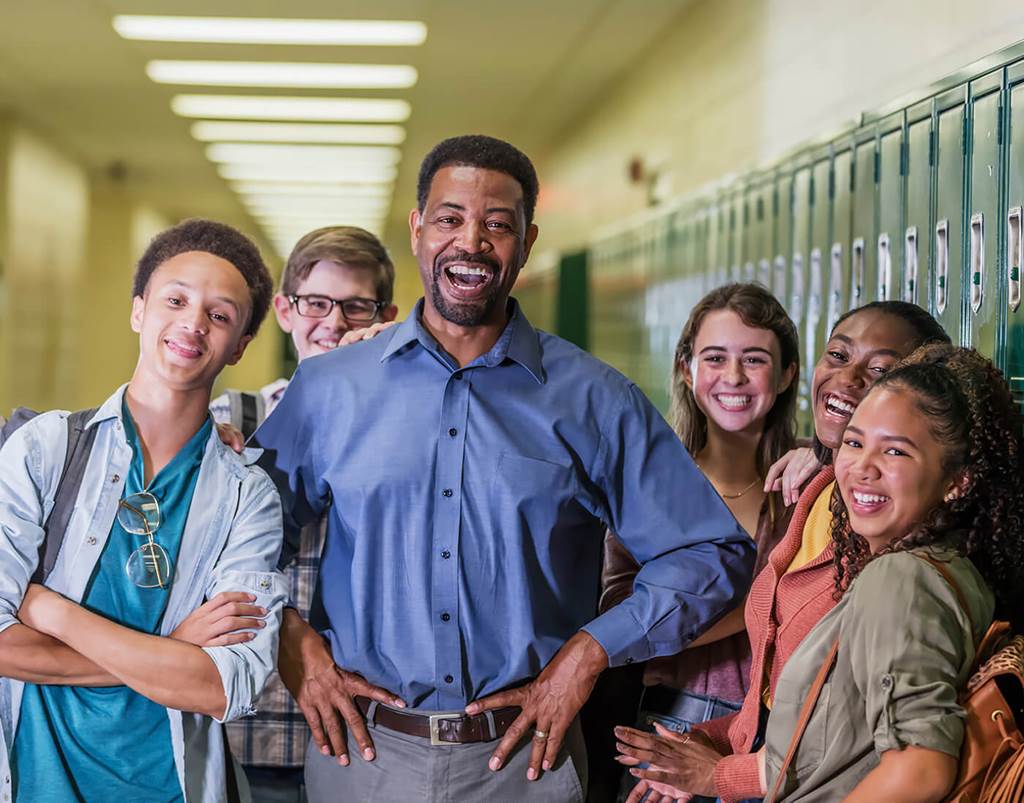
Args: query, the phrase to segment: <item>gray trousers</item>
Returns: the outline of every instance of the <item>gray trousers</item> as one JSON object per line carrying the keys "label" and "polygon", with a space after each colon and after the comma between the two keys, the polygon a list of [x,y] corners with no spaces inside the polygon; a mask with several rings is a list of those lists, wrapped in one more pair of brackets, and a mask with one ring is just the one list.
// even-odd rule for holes
{"label": "gray trousers", "polygon": [[355,749],[350,753],[351,763],[348,767],[339,766],[335,757],[321,755],[312,740],[306,754],[305,774],[308,803],[509,803],[584,803],[587,771],[586,757],[581,730],[577,719],[567,733],[561,755],[553,768],[533,782],[526,780],[530,749],[528,741],[519,747],[500,771],[492,772],[487,766],[498,741],[432,746],[427,739],[409,736],[378,726],[370,729],[376,750],[376,758],[371,762],[362,761]]}

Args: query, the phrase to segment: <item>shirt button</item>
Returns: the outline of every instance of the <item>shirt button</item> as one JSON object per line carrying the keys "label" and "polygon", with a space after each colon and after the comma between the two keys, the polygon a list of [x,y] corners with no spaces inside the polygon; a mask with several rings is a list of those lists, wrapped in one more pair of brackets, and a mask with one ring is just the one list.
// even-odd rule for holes
{"label": "shirt button", "polygon": [[444,681],[449,684],[453,683],[454,679],[452,675],[449,674],[444,677]]}
{"label": "shirt button", "polygon": [[451,617],[449,613],[447,612],[443,612],[440,617],[442,621],[446,622],[450,621]]}
{"label": "shirt button", "polygon": [[270,587],[270,581],[266,578],[262,578],[259,583],[260,590],[268,590]]}
{"label": "shirt button", "polygon": [[97,543],[97,539],[93,536],[89,536],[86,540],[87,540],[87,544],[91,546],[95,545]]}
{"label": "shirt button", "polygon": [[881,679],[881,685],[883,690],[887,691],[891,690],[894,684],[894,680],[891,674],[884,674]]}
{"label": "shirt button", "polygon": [[463,377],[461,373],[457,373],[453,375],[453,379],[457,381],[462,381]]}
{"label": "shirt button", "polygon": [[451,554],[449,550],[443,550],[441,553],[442,558],[448,560],[451,556]]}
{"label": "shirt button", "polygon": [[443,496],[447,498],[452,496],[453,495],[453,491],[449,488],[445,488],[442,492]]}
{"label": "shirt button", "polygon": [[114,484],[118,483],[121,480],[120,475],[115,473],[111,478],[111,483]]}
{"label": "shirt button", "polygon": [[448,430],[448,433],[450,437],[456,437],[458,433],[457,429],[453,427]]}

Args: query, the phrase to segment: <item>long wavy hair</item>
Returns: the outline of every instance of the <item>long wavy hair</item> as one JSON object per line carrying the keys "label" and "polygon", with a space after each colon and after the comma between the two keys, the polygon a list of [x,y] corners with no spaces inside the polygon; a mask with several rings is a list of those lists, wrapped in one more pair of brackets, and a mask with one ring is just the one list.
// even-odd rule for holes
{"label": "long wavy hair", "polygon": [[1002,618],[1020,618],[1024,581],[1024,481],[1020,414],[1001,371],[975,350],[942,345],[923,346],[874,384],[869,393],[883,389],[910,394],[937,440],[946,447],[942,469],[949,479],[964,478],[957,497],[945,500],[928,512],[911,531],[873,555],[865,539],[851,529],[847,508],[836,487],[831,499],[832,536],[835,546],[836,596],[841,595],[870,561],[884,553],[898,552],[939,543],[946,543],[971,560],[994,592]]}
{"label": "long wavy hair", "polygon": [[702,322],[709,312],[726,309],[734,311],[747,326],[772,331],[780,346],[780,371],[794,365],[794,378],[783,392],[779,394],[767,415],[757,451],[756,466],[761,477],[765,476],[769,467],[795,445],[795,414],[798,388],[799,360],[799,340],[795,326],[778,300],[765,288],[758,284],[735,283],[716,288],[704,296],[693,308],[677,343],[673,367],[670,418],[672,425],[691,455],[697,455],[707,444],[707,416],[699,407],[684,377],[693,356],[693,347]]}

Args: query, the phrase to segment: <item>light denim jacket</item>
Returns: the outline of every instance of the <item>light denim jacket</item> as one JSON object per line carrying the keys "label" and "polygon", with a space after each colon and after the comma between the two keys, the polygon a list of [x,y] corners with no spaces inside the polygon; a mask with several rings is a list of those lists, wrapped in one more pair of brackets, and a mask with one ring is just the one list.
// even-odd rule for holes
{"label": "light denim jacket", "polygon": [[[249,591],[269,610],[265,625],[249,643],[205,649],[220,673],[227,704],[223,719],[168,709],[175,763],[186,801],[190,803],[221,803],[227,797],[225,744],[221,722],[255,713],[253,702],[276,666],[278,633],[288,586],[275,568],[283,538],[280,500],[271,479],[253,464],[260,452],[254,449],[238,456],[220,442],[214,430],[206,446],[175,569],[175,578],[161,625],[161,635],[166,636],[205,600],[222,591]],[[52,509],[67,447],[67,412],[51,412],[40,415],[17,430],[0,450],[0,632],[14,623],[27,585],[35,568],[45,520]],[[132,457],[121,420],[123,386],[101,406],[87,426],[98,428],[83,482],[56,564],[45,585],[79,603],[109,535]],[[23,682],[0,677],[0,800],[11,801],[12,789],[9,761],[20,710]]]}

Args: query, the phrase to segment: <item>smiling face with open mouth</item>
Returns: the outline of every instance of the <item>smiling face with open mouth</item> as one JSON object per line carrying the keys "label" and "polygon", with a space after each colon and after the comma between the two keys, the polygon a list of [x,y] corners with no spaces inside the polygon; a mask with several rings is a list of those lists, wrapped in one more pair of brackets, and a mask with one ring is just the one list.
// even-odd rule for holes
{"label": "smiling face with open mouth", "polygon": [[794,366],[781,367],[781,348],[777,337],[772,330],[748,326],[736,311],[727,308],[709,311],[701,321],[693,345],[693,357],[689,366],[681,366],[686,383],[693,393],[697,405],[713,425],[726,432],[749,432],[759,436],[764,427],[765,419],[780,394],[793,380]]}
{"label": "smiling face with open mouth", "polygon": [[899,317],[876,309],[866,309],[850,315],[835,328],[815,369],[812,387],[813,412],[816,435],[823,445],[833,449],[839,446],[843,432],[859,404],[873,383],[916,347],[918,339],[912,327]]}
{"label": "smiling face with open mouth", "polygon": [[426,294],[424,313],[433,320],[441,319],[458,327],[475,327],[504,322],[506,302],[536,236],[536,226],[526,226],[522,189],[514,177],[499,171],[461,165],[440,168],[434,175],[424,209],[413,211],[410,217],[413,250],[417,258]]}
{"label": "smiling face with open mouth", "polygon": [[834,463],[838,487],[848,512],[852,529],[868,541],[873,551],[910,533],[955,485],[946,475],[946,448],[936,437],[915,401],[913,392],[903,388],[881,387],[869,394],[857,408],[846,430]]}

